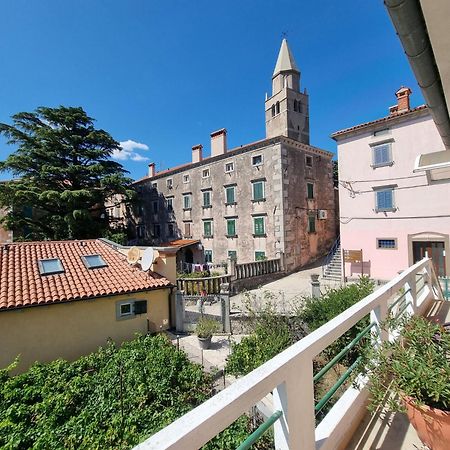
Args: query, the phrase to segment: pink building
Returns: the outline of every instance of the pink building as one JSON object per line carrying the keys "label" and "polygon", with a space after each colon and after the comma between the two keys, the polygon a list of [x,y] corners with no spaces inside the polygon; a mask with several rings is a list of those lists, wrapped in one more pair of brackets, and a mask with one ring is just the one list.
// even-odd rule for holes
{"label": "pink building", "polygon": [[439,171],[430,172],[422,169],[420,162],[426,155],[445,150],[442,139],[426,105],[410,108],[409,98],[411,89],[403,87],[396,92],[397,104],[389,108],[389,116],[336,132],[331,137],[337,141],[338,149],[341,246],[343,250],[362,250],[363,262],[346,262],[344,274],[348,277],[357,277],[362,271],[374,279],[388,280],[426,255],[432,257],[437,273],[441,276],[450,274],[450,250],[449,246],[450,220],[450,181],[439,179]]}

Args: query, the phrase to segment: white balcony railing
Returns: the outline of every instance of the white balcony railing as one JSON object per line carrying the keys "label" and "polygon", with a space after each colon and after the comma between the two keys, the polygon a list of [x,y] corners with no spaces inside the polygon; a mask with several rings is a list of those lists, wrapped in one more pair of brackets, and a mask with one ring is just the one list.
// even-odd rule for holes
{"label": "white balcony railing", "polygon": [[[316,428],[315,423],[313,375],[313,359],[369,313],[372,321],[378,324],[387,317],[389,307],[400,294],[406,298],[402,308],[409,314],[424,314],[434,299],[443,300],[442,293],[430,259],[424,259],[411,267],[382,287],[278,355],[157,433],[139,445],[134,449],[143,450],[177,449],[182,450],[198,449],[223,430],[267,395],[273,393],[273,410],[281,410],[283,414],[274,426],[275,445],[276,449],[316,450],[338,449],[345,445],[366,412],[367,390],[349,387]],[[389,339],[388,333],[381,333],[376,339]]]}

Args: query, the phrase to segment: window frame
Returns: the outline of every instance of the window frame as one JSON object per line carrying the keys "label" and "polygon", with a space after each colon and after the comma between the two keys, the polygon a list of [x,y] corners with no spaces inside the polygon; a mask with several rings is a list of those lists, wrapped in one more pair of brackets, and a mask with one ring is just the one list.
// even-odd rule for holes
{"label": "window frame", "polygon": [[[224,169],[225,173],[230,173],[234,172],[235,168],[235,164],[234,161],[229,161],[231,162],[226,162],[225,165]],[[227,166],[231,166],[231,169],[227,169]]]}
{"label": "window frame", "polygon": [[[264,163],[264,158],[262,152],[261,154],[253,155],[252,156],[252,166],[254,167],[258,167],[263,165]],[[260,162],[259,163],[255,163],[255,158],[260,158]]]}
{"label": "window frame", "polygon": [[[212,263],[213,259],[213,250],[211,249],[205,249],[204,251],[204,255],[205,263]],[[207,260],[210,259],[209,261]],[[208,258],[207,256],[208,254]]]}
{"label": "window frame", "polygon": [[[265,237],[266,235],[266,225],[265,216],[261,215],[262,216],[253,216],[253,236],[256,237]],[[259,226],[257,226],[257,221],[258,221],[261,220],[262,226],[261,225],[262,230],[263,231],[259,232],[258,231]]]}
{"label": "window frame", "polygon": [[[237,261],[237,250],[228,250],[227,253],[227,258],[232,260]],[[232,253],[234,254],[234,257],[229,254]]]}
{"label": "window frame", "polygon": [[[375,143],[370,145],[372,154],[372,162],[371,167],[375,169],[378,168],[382,167],[391,166],[394,164],[392,152],[392,141],[390,140],[388,141]],[[380,150],[381,147],[387,147],[387,159],[388,160],[377,163],[376,158],[377,150]]]}
{"label": "window frame", "polygon": [[[252,201],[255,202],[263,201],[266,199],[265,194],[266,194],[265,189],[265,180],[255,180],[251,182],[252,184]],[[260,198],[255,198],[255,186],[261,183],[262,187],[262,197]]]}
{"label": "window frame", "polygon": [[166,199],[166,204],[168,212],[173,212],[174,208],[173,207],[173,203],[174,197],[169,197],[167,198]]}
{"label": "window frame", "polygon": [[[213,221],[210,219],[203,221],[203,237],[206,238],[212,238],[214,234],[213,233]],[[206,228],[205,228],[208,223],[209,225],[209,234],[206,233]]]}
{"label": "window frame", "polygon": [[208,167],[203,169],[202,170],[202,179],[210,178],[210,168]]}
{"label": "window frame", "polygon": [[[229,238],[237,237],[236,228],[236,218],[227,218],[226,221],[226,228],[227,234],[225,235]],[[234,233],[230,234],[229,231],[229,223],[233,223],[233,227]]]}
{"label": "window frame", "polygon": [[[234,186],[226,186],[225,189],[225,204],[227,205],[231,205],[236,204],[236,186],[232,185]],[[232,190],[233,194],[233,201],[231,202],[228,201],[228,190]]]}
{"label": "window frame", "polygon": [[[305,166],[309,168],[311,168],[313,167],[314,159],[312,155],[305,154]],[[308,164],[308,161],[310,161],[310,164]]]}
{"label": "window frame", "polygon": [[[314,183],[308,182],[307,183],[307,191],[306,196],[307,200],[314,200],[315,196],[314,195]],[[310,186],[311,188],[311,192],[310,191]],[[310,197],[310,192],[311,194],[311,196]]]}
{"label": "window frame", "polygon": [[[49,258],[39,259],[38,262],[38,266],[41,277],[42,276],[56,275],[58,274],[65,273],[65,269],[60,258],[56,257],[57,258]],[[55,261],[56,261],[58,265],[58,269],[49,271],[50,270],[46,270],[44,262]]]}
{"label": "window frame", "polygon": [[166,185],[167,189],[172,189],[173,187],[173,178],[169,178],[167,179],[166,180]]}
{"label": "window frame", "polygon": [[[375,212],[394,212],[396,211],[395,200],[394,191],[394,187],[391,186],[389,187],[378,188],[374,189],[375,197]],[[384,192],[390,192],[391,194],[391,206],[387,207],[380,207],[379,204],[379,194],[383,193]]]}
{"label": "window frame", "polygon": [[[183,234],[185,238],[191,238],[193,235],[192,230],[193,222],[184,222],[184,232]],[[186,227],[190,228],[189,229],[189,233],[186,233]]]}
{"label": "window frame", "polygon": [[308,232],[309,234],[313,234],[317,232],[316,223],[316,214],[312,213],[309,213],[307,217],[308,223]]}
{"label": "window frame", "polygon": [[[92,270],[101,268],[108,267],[108,263],[104,260],[103,256],[99,254],[90,254],[86,255],[81,255],[81,258],[83,263],[87,269]],[[104,263],[97,265],[91,265],[91,264],[87,258],[89,258],[90,257],[98,257]]]}
{"label": "window frame", "polygon": [[[187,194],[183,194],[183,210],[191,210],[192,208],[192,194],[190,193],[185,193]],[[188,206],[186,206],[186,201],[188,198]]]}
{"label": "window frame", "polygon": [[266,254],[267,253],[263,250],[255,250],[254,254],[255,260],[256,261],[262,261],[267,259]]}
{"label": "window frame", "polygon": [[173,222],[169,222],[167,225],[167,233],[168,237],[175,237],[175,223]]}
{"label": "window frame", "polygon": [[[376,249],[379,250],[396,250],[398,249],[398,245],[397,238],[376,238]],[[382,242],[383,241],[392,241],[394,245],[392,246],[380,246],[380,242]]]}
{"label": "window frame", "polygon": [[[212,190],[206,190],[202,191],[202,208],[211,208],[212,206]],[[208,203],[205,203],[205,197],[209,198]]]}
{"label": "window frame", "polygon": [[185,184],[190,182],[190,174],[183,174],[183,183]]}

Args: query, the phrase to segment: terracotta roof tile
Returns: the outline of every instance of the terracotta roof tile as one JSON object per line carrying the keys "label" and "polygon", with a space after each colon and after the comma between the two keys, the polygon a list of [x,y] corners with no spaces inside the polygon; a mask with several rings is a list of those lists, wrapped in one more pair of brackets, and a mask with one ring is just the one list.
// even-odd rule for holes
{"label": "terracotta roof tile", "polygon": [[[151,272],[145,272],[128,264],[125,256],[99,240],[86,240],[84,241],[59,241],[37,242],[6,244],[0,246],[0,310],[45,304],[64,302],[123,293],[129,293],[160,288],[171,285],[169,281],[158,274]],[[59,257],[64,268],[64,273],[52,275],[40,275],[38,260]],[[100,254],[107,264],[106,268],[87,269],[82,260],[81,255]]]}

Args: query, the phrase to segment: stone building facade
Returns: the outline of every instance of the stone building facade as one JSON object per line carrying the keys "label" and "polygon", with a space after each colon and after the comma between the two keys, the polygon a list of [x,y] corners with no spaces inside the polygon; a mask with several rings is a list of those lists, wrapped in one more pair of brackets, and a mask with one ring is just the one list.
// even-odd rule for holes
{"label": "stone building facade", "polygon": [[211,134],[211,156],[203,158],[203,146],[197,145],[192,148],[192,159],[190,163],[157,173],[154,164],[150,164],[148,176],[135,182],[141,203],[139,216],[136,222],[136,235],[139,242],[156,245],[180,238],[201,240],[204,260],[192,262],[223,262],[232,257],[241,262],[248,262],[264,258],[274,258],[283,255],[287,270],[294,270],[326,253],[336,237],[335,204],[332,173],[332,153],[309,145],[308,95],[300,92],[300,74],[285,39],[282,44],[273,76],[273,95],[265,101],[266,121],[266,139],[228,150],[227,145],[227,132],[224,128]]}

